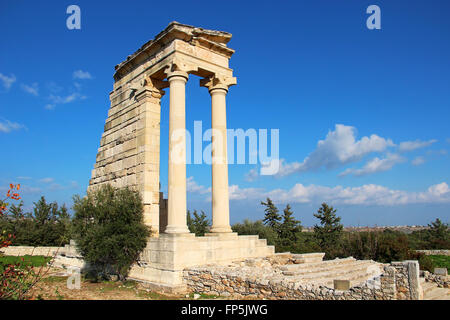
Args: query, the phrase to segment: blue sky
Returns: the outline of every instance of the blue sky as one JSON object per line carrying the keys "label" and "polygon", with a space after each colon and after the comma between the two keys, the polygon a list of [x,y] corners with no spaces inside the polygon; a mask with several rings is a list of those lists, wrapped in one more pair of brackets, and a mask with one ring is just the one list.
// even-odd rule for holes
{"label": "blue sky", "polygon": [[[228,46],[236,50],[229,63],[238,81],[227,96],[228,128],[279,129],[281,168],[276,176],[259,176],[260,165],[229,165],[231,222],[263,218],[263,209],[259,202],[270,195],[281,209],[290,202],[297,218],[307,225],[317,223],[312,215],[324,200],[336,207],[345,225],[399,225],[426,224],[438,217],[448,222],[450,217],[450,168],[449,164],[450,134],[448,123],[450,112],[450,3],[446,1],[386,1],[334,0],[330,1],[230,1],[225,3],[208,1],[172,1],[166,6],[148,1],[134,1],[124,5],[124,1],[1,1],[0,6],[0,143],[3,155],[0,159],[0,184],[3,192],[10,182],[23,184],[22,195],[28,208],[41,196],[71,206],[72,194],[85,194],[109,106],[109,93],[112,89],[114,67],[173,21],[233,33]],[[210,215],[209,193],[211,169],[209,165],[188,165],[188,208],[204,209]],[[192,131],[194,121],[202,120],[204,129],[210,127],[210,98],[206,89],[198,87],[198,79],[193,75],[187,85],[187,128]],[[162,100],[161,139],[161,182],[163,191],[167,189],[168,94]],[[68,30],[66,8],[75,3],[81,8],[81,30]],[[366,8],[374,3],[381,8],[381,30],[368,30]]]}

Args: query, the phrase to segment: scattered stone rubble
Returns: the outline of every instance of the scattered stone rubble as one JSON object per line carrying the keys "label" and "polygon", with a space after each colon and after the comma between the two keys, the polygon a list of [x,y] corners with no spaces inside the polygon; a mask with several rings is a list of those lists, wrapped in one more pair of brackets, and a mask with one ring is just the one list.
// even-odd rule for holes
{"label": "scattered stone rubble", "polygon": [[448,276],[434,274],[427,271],[423,271],[423,275],[425,279],[426,282],[432,282],[436,283],[438,287],[443,288],[450,288],[450,276],[446,275]]}

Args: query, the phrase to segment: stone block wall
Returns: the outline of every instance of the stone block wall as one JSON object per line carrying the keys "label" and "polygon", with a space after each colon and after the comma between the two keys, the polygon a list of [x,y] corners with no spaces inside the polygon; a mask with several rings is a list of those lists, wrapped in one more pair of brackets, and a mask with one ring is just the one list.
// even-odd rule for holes
{"label": "stone block wall", "polygon": [[224,274],[216,273],[212,267],[202,267],[190,268],[184,271],[183,277],[189,291],[193,292],[224,296],[239,299],[267,299],[274,300],[278,299],[297,300],[393,300],[402,299],[407,300],[420,299],[420,291],[419,282],[409,279],[418,273],[418,263],[408,261],[385,265],[381,276],[373,281],[369,281],[362,285],[353,287],[345,291],[337,290],[324,286],[296,282],[287,280],[269,280],[257,278],[244,278],[238,274]]}
{"label": "stone block wall", "polygon": [[40,256],[52,256],[56,255],[59,251],[60,253],[64,247],[43,247],[23,246],[11,246],[4,248],[0,249],[0,253],[6,256],[23,256],[27,255]]}
{"label": "stone block wall", "polygon": [[425,254],[426,255],[441,255],[450,256],[450,250],[447,250],[439,249],[437,250],[416,250],[416,252]]}
{"label": "stone block wall", "polygon": [[88,191],[93,190],[104,184],[110,184],[117,188],[129,187],[140,192],[143,198],[144,208],[144,222],[151,227],[155,236],[159,233],[159,202],[160,198],[159,187],[160,128],[160,98],[164,92],[147,86],[137,92],[134,88],[134,84],[145,81],[142,74],[117,87],[110,95],[111,104],[108,114],[90,181]]}
{"label": "stone block wall", "polygon": [[396,298],[400,300],[418,300],[421,294],[421,290],[419,280],[419,266],[418,261],[405,261],[401,262],[392,262],[391,265],[396,270],[395,274]]}

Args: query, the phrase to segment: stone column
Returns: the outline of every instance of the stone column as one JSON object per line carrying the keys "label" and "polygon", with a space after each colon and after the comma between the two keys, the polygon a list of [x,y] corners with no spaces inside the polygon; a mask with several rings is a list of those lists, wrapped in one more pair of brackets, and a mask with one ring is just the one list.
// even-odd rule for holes
{"label": "stone column", "polygon": [[212,224],[211,233],[227,233],[232,232],[230,225],[229,212],[228,170],[227,153],[227,136],[226,113],[226,95],[230,85],[236,84],[236,79],[231,77],[215,77],[208,79],[204,79],[201,83],[201,85],[208,87],[211,97],[212,111]]}
{"label": "stone column", "polygon": [[186,143],[185,120],[185,87],[188,77],[187,72],[181,71],[167,71],[167,77],[169,82],[170,94],[169,127],[169,154],[168,177],[168,224],[165,230],[166,233],[189,233],[186,218],[187,213],[186,192]]}

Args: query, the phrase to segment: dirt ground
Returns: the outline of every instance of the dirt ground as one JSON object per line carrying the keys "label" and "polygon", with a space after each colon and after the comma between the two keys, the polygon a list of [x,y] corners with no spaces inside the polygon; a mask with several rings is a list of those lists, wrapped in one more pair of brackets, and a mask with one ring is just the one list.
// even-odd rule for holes
{"label": "dirt ground", "polygon": [[[30,292],[33,299],[54,300],[169,300],[194,299],[194,295],[171,295],[154,292],[144,287],[140,283],[133,281],[128,281],[124,282],[118,281],[107,281],[94,283],[88,280],[81,278],[80,285],[80,289],[69,289],[67,284],[68,274],[61,269],[51,269],[46,273],[38,283],[34,286]],[[196,296],[199,299],[213,299],[217,297]]]}

